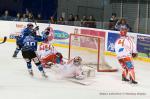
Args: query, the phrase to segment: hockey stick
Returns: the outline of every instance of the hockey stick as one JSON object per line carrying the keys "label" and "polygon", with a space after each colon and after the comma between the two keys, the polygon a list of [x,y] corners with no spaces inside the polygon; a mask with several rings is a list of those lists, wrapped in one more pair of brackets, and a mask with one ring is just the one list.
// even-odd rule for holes
{"label": "hockey stick", "polygon": [[6,42],[7,38],[6,35],[1,43],[0,41],[0,44],[2,44]]}
{"label": "hockey stick", "polygon": [[[36,27],[37,27],[37,22],[34,17],[34,15],[32,21],[33,21]],[[40,37],[40,33],[38,28],[38,33]]]}
{"label": "hockey stick", "polygon": [[74,78],[66,78],[66,80],[74,83],[86,86],[88,86],[94,83],[95,83],[95,81],[88,79],[78,80]]}

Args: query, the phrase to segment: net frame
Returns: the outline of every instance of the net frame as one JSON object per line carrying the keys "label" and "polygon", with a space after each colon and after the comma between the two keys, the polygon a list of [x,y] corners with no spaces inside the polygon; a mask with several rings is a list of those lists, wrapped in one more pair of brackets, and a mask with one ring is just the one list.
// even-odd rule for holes
{"label": "net frame", "polygon": [[[83,37],[87,37],[96,38],[97,40],[97,45],[98,43],[97,47],[98,48],[94,50],[97,50],[97,61],[96,65],[98,66],[96,66],[97,72],[115,72],[119,70],[117,69],[112,68],[109,64],[108,66],[108,63],[106,63],[104,55],[101,54],[104,54],[104,47],[102,50],[101,47],[102,45],[103,44],[104,44],[105,41],[104,41],[104,39],[103,37],[95,36],[88,35],[82,34],[70,34],[69,39],[69,49],[68,58],[70,61],[71,57],[71,50],[72,44],[71,46],[72,42],[72,37],[74,36],[79,37],[77,36]],[[102,39],[104,42],[103,43],[102,43],[101,43],[101,41]],[[99,56],[103,55],[102,56],[102,57]],[[100,63],[101,60],[102,63]],[[106,45],[103,45],[103,47],[104,46]]]}

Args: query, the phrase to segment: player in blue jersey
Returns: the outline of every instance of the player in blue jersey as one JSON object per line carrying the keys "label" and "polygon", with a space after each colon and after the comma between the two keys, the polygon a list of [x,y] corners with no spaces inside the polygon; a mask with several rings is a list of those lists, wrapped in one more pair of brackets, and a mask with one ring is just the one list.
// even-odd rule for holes
{"label": "player in blue jersey", "polygon": [[38,27],[37,27],[33,29],[33,27],[34,27],[32,23],[28,23],[26,28],[25,28],[22,30],[20,35],[16,37],[16,44],[17,46],[14,52],[13,57],[17,57],[17,55],[21,49],[22,47],[20,43],[20,39],[25,36],[29,36],[27,35],[31,34],[35,36],[36,34],[36,30],[38,30]]}
{"label": "player in blue jersey", "polygon": [[33,73],[31,61],[33,61],[38,68],[40,72],[41,72],[43,77],[47,77],[47,75],[45,73],[43,69],[43,66],[42,66],[40,61],[36,53],[37,48],[37,44],[38,42],[46,40],[47,38],[46,36],[42,37],[36,36],[34,36],[30,34],[28,36],[24,36],[24,37],[20,39],[21,45],[22,47],[21,52],[22,50],[22,55],[25,60],[27,64],[27,69],[28,67],[29,74],[33,76]]}

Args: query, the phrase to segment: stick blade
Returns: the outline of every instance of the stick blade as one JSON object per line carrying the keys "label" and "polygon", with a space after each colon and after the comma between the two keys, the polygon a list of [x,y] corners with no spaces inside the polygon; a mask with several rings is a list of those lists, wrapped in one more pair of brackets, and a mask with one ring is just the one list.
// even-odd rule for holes
{"label": "stick blade", "polygon": [[6,35],[1,43],[0,41],[0,44],[5,43],[7,39]]}
{"label": "stick blade", "polygon": [[83,85],[88,86],[94,83],[95,81],[88,79],[83,80],[79,80],[72,78],[67,78],[69,82],[70,80],[71,82]]}

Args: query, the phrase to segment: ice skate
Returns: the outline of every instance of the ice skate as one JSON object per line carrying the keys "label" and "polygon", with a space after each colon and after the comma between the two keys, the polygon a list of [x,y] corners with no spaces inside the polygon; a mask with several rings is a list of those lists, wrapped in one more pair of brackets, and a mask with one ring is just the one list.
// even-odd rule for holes
{"label": "ice skate", "polygon": [[45,74],[44,70],[42,73],[42,77],[47,78],[49,77]]}
{"label": "ice skate", "polygon": [[33,70],[28,70],[28,71],[31,76],[35,75],[33,73]]}
{"label": "ice skate", "polygon": [[128,81],[126,82],[131,81],[125,77],[122,76],[122,81]]}
{"label": "ice skate", "polygon": [[17,53],[14,53],[12,57],[15,58],[17,57]]}
{"label": "ice skate", "polygon": [[130,80],[130,83],[133,84],[138,84],[138,82],[134,80]]}

